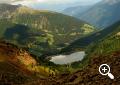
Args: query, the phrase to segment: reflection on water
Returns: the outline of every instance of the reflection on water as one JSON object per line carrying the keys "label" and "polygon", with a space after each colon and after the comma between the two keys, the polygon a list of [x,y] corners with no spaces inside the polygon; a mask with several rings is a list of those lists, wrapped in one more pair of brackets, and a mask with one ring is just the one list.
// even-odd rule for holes
{"label": "reflection on water", "polygon": [[69,55],[63,55],[53,56],[51,60],[50,61],[55,63],[56,64],[66,64],[71,63],[76,61],[80,61],[84,58],[85,54],[85,52],[83,51],[79,52],[76,52]]}

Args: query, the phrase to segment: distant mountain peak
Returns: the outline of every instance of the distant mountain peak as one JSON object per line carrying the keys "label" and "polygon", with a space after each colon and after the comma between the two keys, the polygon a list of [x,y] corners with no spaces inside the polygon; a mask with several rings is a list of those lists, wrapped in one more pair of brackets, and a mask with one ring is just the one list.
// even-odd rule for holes
{"label": "distant mountain peak", "polygon": [[102,1],[96,4],[86,11],[80,15],[79,13],[74,17],[76,17],[93,25],[97,27],[98,28],[106,28],[120,20],[120,0],[102,0]]}
{"label": "distant mountain peak", "polygon": [[21,7],[22,5],[21,4],[15,5],[3,3],[0,3],[0,7],[10,6],[14,6]]}
{"label": "distant mountain peak", "polygon": [[120,0],[104,0],[104,2],[110,5],[116,4],[116,3],[120,2]]}

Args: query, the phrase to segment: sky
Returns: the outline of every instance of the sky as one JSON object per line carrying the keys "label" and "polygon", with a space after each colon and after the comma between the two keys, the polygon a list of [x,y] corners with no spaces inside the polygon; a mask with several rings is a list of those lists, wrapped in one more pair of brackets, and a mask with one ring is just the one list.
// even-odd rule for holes
{"label": "sky", "polygon": [[0,3],[15,3],[13,2],[18,3],[27,4],[40,3],[53,4],[60,4],[73,3],[77,2],[86,3],[90,3],[88,4],[92,3],[95,3],[101,0],[0,0]]}
{"label": "sky", "polygon": [[102,0],[0,0],[0,3],[5,3],[16,4],[20,4],[35,8],[40,9],[56,10],[60,10],[64,8],[64,9],[68,7],[72,7],[80,5],[89,5],[94,4]]}

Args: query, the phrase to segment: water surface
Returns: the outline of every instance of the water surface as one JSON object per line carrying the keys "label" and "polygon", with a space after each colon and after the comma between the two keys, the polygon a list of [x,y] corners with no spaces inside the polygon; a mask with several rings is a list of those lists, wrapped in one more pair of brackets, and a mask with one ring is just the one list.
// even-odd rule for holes
{"label": "water surface", "polygon": [[78,61],[82,61],[85,55],[85,52],[83,51],[79,52],[76,52],[69,55],[61,55],[53,56],[51,60],[50,61],[55,63],[56,64],[66,64]]}

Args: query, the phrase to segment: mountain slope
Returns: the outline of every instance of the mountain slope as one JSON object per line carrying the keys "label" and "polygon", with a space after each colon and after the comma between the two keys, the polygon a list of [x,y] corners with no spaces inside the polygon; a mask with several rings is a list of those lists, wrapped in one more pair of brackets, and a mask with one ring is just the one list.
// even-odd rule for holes
{"label": "mountain slope", "polygon": [[[120,51],[116,51],[118,52],[114,52],[105,56],[99,55],[95,56],[94,54],[94,56],[92,55],[88,65],[83,69],[73,73],[73,74],[67,76],[63,76],[59,78],[56,80],[57,84],[64,85],[62,84],[67,85],[83,85],[81,84],[86,85],[108,85],[112,84],[115,85],[119,85],[120,81],[120,74],[119,76],[120,70],[119,72],[120,68],[120,61],[119,63],[120,57],[119,58],[120,54]],[[113,79],[112,81],[108,76],[104,76],[100,74],[98,70],[99,70],[99,66],[104,63],[108,63],[106,64],[110,65],[111,69],[111,72],[115,77],[114,81]]]}
{"label": "mountain slope", "polygon": [[95,49],[94,51],[93,49],[94,54],[105,54],[110,53],[115,51],[119,51],[120,47],[120,22],[117,23],[111,27],[115,30],[113,31],[106,37],[101,40],[103,41],[97,42],[96,41],[95,45],[91,45],[90,49],[92,47],[96,48]]}
{"label": "mountain slope", "polygon": [[119,13],[120,9],[120,1],[118,0],[102,0],[102,1],[98,3],[88,10],[82,14],[82,16],[78,14],[77,14],[76,18],[77,17],[85,21],[90,23],[99,28],[105,28],[120,20],[120,11]]}
{"label": "mountain slope", "polygon": [[80,17],[82,13],[88,10],[91,6],[87,5],[88,6],[81,6],[71,7],[64,9],[62,13],[72,16],[76,16],[78,13]]}
{"label": "mountain slope", "polygon": [[[26,85],[30,84],[34,85],[33,83],[37,83],[38,82],[43,85],[45,82],[45,85],[48,85],[48,82],[46,84],[45,81],[51,81],[49,79],[50,74],[52,76],[56,75],[55,74],[55,72],[48,67],[43,65],[41,65],[40,60],[38,63],[34,57],[29,54],[25,49],[21,48],[19,48],[19,47],[12,44],[8,43],[4,41],[0,41],[0,85],[19,85],[17,84],[21,85],[25,84]],[[36,85],[38,84],[34,84]]]}
{"label": "mountain slope", "polygon": [[82,49],[80,50],[85,49],[86,49],[86,47],[90,45],[92,43],[98,42],[110,35],[112,33],[116,31],[119,27],[120,21],[116,23],[107,28],[96,32],[86,36],[77,40],[73,42],[67,47],[62,50],[64,52],[69,51],[67,50],[72,51],[74,51],[78,49]]}
{"label": "mountain slope", "polygon": [[[28,55],[28,53],[21,52],[21,55],[19,55],[19,49],[15,46],[8,43],[2,41],[2,43],[0,40],[0,76],[1,74],[0,80],[0,84],[11,84],[9,85],[14,84],[20,84],[24,83],[32,78],[29,77],[32,75],[32,71],[31,73],[27,68],[26,65],[30,64],[32,61],[34,64],[37,62],[34,63],[33,61],[34,61],[36,60],[32,59],[30,55]],[[30,60],[26,62],[27,59],[28,59]]]}
{"label": "mountain slope", "polygon": [[18,8],[21,6],[19,5],[14,5],[4,4],[0,4],[0,19],[3,18],[9,18],[11,16],[9,14],[13,12]]}
{"label": "mountain slope", "polygon": [[42,51],[42,53],[49,53],[53,52],[54,53],[70,43],[71,42],[78,38],[83,36],[94,31],[95,29],[94,27],[78,19],[68,16],[64,15],[59,13],[46,11],[42,10],[34,10],[34,9],[23,6],[19,6],[14,12],[7,14],[11,17],[7,18],[1,18],[0,21],[0,26],[2,31],[0,33],[0,38],[3,38],[15,44],[24,46],[25,47],[29,47],[31,52],[40,56]]}

